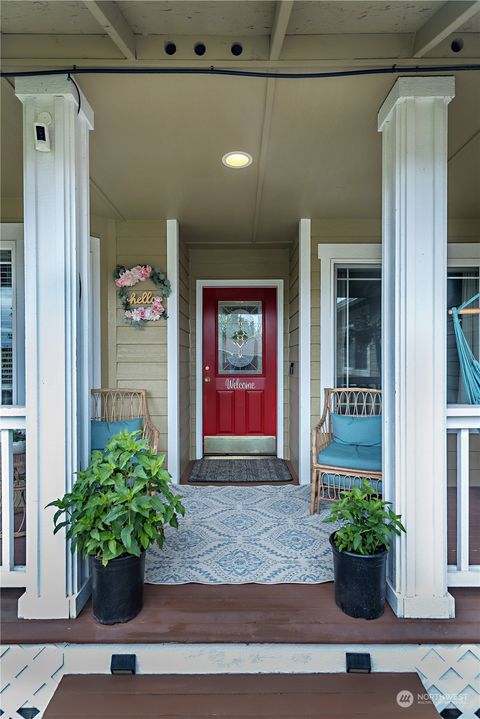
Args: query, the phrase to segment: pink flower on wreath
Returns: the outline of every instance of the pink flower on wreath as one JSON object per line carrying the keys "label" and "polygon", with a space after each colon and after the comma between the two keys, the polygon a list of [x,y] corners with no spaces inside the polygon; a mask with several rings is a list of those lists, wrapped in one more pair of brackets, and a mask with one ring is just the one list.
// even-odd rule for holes
{"label": "pink flower on wreath", "polygon": [[148,265],[137,265],[129,270],[125,270],[115,282],[117,287],[131,287],[135,285],[139,282],[148,279],[151,275],[152,271],[152,267]]}
{"label": "pink flower on wreath", "polygon": [[115,281],[116,287],[129,287],[134,285],[139,281],[134,276],[133,271],[127,270]]}
{"label": "pink flower on wreath", "polygon": [[165,309],[162,302],[162,298],[159,296],[155,296],[152,305],[152,311],[160,315],[164,313]]}
{"label": "pink flower on wreath", "polygon": [[137,311],[138,312],[138,316],[141,320],[145,319],[146,313],[146,311],[144,307],[139,307]]}

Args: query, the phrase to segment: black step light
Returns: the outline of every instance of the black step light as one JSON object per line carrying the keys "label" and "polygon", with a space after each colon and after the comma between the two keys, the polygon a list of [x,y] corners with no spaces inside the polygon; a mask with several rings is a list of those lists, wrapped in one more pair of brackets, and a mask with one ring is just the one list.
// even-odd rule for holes
{"label": "black step light", "polygon": [[176,44],[172,42],[167,42],[165,45],[165,53],[170,56],[174,55],[176,53],[177,47],[176,49]]}
{"label": "black step light", "polygon": [[241,44],[239,43],[233,43],[231,47],[231,51],[232,55],[236,56],[240,56],[243,52],[243,48]]}
{"label": "black step light", "polygon": [[136,674],[136,654],[113,654],[111,658],[111,663],[110,670],[112,675],[132,675]]}
{"label": "black step light", "polygon": [[346,652],[346,673],[360,673],[365,674],[371,672],[371,657],[369,653],[354,653]]}
{"label": "black step light", "polygon": [[204,55],[206,51],[206,47],[204,43],[200,42],[198,42],[194,47],[194,51],[197,56],[202,56]]}
{"label": "black step light", "polygon": [[452,41],[451,46],[451,48],[452,52],[456,53],[460,52],[463,48],[464,47],[464,43],[462,39],[460,38],[456,38]]}

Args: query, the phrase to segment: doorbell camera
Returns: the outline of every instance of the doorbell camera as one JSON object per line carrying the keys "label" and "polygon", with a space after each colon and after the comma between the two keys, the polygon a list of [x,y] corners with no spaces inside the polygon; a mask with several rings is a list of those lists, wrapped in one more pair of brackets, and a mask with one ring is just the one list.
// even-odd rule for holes
{"label": "doorbell camera", "polygon": [[40,122],[34,122],[34,130],[35,150],[42,152],[48,152],[51,150],[49,129],[47,124]]}

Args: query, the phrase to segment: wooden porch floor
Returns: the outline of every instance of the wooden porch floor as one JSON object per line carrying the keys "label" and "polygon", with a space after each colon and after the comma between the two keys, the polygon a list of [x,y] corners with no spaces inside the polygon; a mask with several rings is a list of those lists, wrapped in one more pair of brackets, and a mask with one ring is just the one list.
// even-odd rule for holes
{"label": "wooden porch floor", "polygon": [[[425,690],[416,674],[391,674],[374,673],[366,675],[342,674],[279,675],[203,675],[177,676],[147,675],[125,676],[97,675],[72,675],[63,677],[44,715],[44,719],[86,719],[113,719],[118,717],[187,719],[216,717],[220,719],[274,718],[291,719],[309,718],[364,719],[393,719],[405,717],[405,708],[398,705],[396,698],[401,691],[410,690],[415,697],[414,704],[408,708],[408,719],[432,719],[440,716],[430,702],[422,700]],[[416,699],[419,694],[422,698],[421,704]]]}
{"label": "wooden porch floor", "polygon": [[333,582],[316,585],[227,585],[217,586],[193,584],[176,586],[146,585],[144,608],[137,618],[128,623],[109,626],[100,625],[93,618],[89,603],[76,620],[17,620],[17,600],[22,590],[3,590],[1,598],[2,622],[2,643],[9,644],[70,642],[75,643],[271,643],[338,644],[395,644],[416,643],[437,644],[452,643],[480,643],[479,601],[480,590],[473,588],[451,589],[456,601],[456,618],[452,620],[416,620],[398,619],[388,606],[383,616],[373,621],[349,618],[335,606]]}

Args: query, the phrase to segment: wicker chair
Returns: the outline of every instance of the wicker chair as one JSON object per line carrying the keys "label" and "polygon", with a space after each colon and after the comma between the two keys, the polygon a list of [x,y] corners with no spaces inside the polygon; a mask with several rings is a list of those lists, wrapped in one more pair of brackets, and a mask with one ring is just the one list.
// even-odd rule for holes
{"label": "wicker chair", "polygon": [[377,494],[381,496],[381,486],[382,472],[359,470],[319,464],[318,457],[319,453],[326,448],[332,440],[331,414],[336,413],[344,415],[357,416],[382,415],[382,394],[380,390],[361,388],[327,388],[325,392],[325,399],[322,417],[319,423],[312,431],[312,485],[311,490],[310,513],[319,512],[321,500],[332,501],[338,500],[342,492],[347,491],[357,485],[359,480],[364,478],[369,480]]}
{"label": "wicker chair", "polygon": [[92,420],[120,421],[142,417],[143,421],[143,436],[150,444],[154,451],[158,453],[159,437],[160,433],[151,420],[148,408],[146,390],[140,389],[120,389],[92,389]]}

